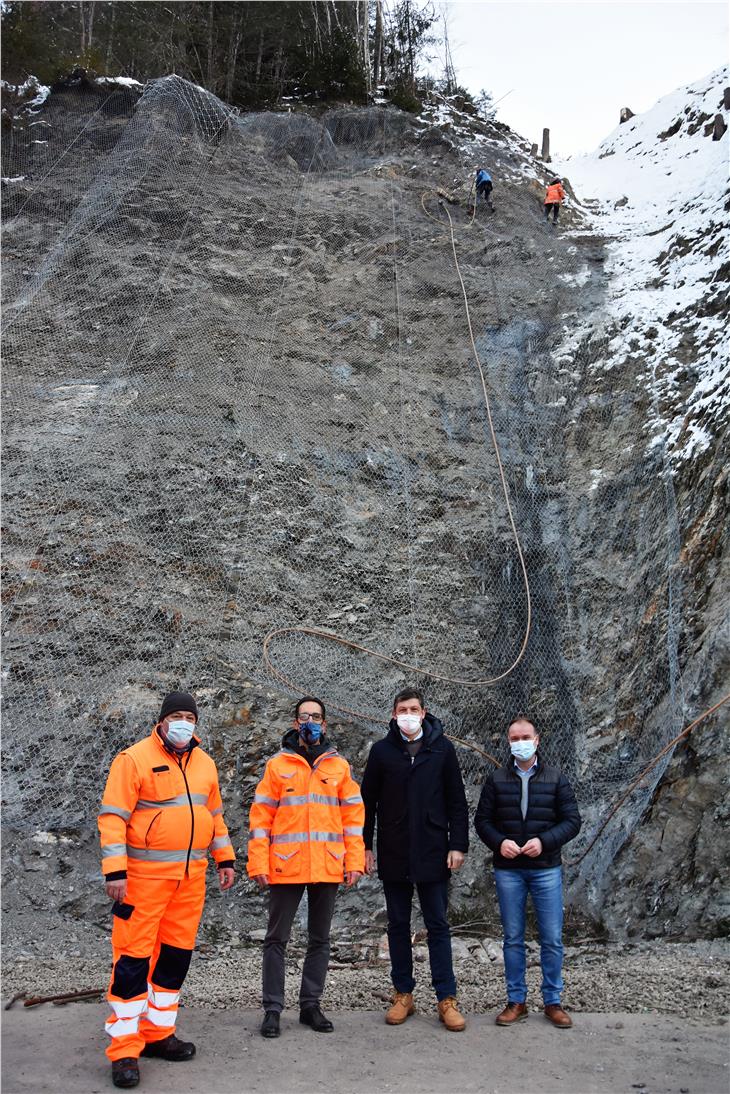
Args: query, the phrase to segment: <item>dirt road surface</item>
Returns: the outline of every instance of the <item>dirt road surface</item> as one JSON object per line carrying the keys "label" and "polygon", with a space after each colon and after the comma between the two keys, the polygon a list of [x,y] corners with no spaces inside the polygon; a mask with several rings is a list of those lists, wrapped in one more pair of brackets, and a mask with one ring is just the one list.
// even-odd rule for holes
{"label": "dirt road surface", "polygon": [[[142,1059],[140,1089],[153,1094],[292,1094],[386,1094],[466,1094],[664,1094],[725,1094],[730,1076],[730,1025],[722,1018],[697,1022],[675,1016],[652,1014],[578,1014],[573,1030],[557,1031],[536,1011],[516,1029],[497,1029],[491,1015],[474,1015],[463,1034],[447,1034],[432,1013],[417,1014],[401,1028],[386,1027],[381,1012],[331,1012],[336,1028],[333,1035],[319,1035],[299,1025],[297,1011],[284,1012],[280,1040],[264,1041],[259,1034],[260,1011],[233,1009],[213,1012],[185,1007],[178,1031],[198,1044],[198,1056],[186,1065]],[[105,1004],[44,1005],[27,1011],[19,1003],[2,1017],[2,1089],[5,1094],[56,1094],[60,1091],[88,1094],[112,1090],[103,1026],[108,1009]]]}

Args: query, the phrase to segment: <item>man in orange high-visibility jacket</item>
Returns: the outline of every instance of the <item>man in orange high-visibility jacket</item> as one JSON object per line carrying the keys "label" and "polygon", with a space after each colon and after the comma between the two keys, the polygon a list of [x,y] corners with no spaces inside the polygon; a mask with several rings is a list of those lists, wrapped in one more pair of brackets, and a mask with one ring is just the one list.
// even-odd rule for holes
{"label": "man in orange high-visibility jacket", "polygon": [[187,692],[172,692],[164,698],[158,721],[149,736],[117,754],[111,765],[98,820],[102,850],[102,865],[108,896],[114,900],[112,938],[113,968],[107,997],[113,1012],[104,1029],[112,1038],[106,1054],[111,1061],[114,1086],[131,1088],[139,1083],[138,1056],[145,1055],[176,1061],[188,1060],[196,1053],[194,1044],[177,1040],[175,1027],[180,990],[188,970],[205,896],[205,877],[210,851],[218,869],[220,889],[229,889],[234,880],[234,853],[224,821],[216,765],[202,749],[194,731],[199,716],[195,699]]}
{"label": "man in orange high-visibility jacket", "polygon": [[563,188],[561,179],[557,178],[552,180],[546,189],[546,193],[544,205],[545,219],[548,220],[551,208],[553,212],[553,223],[557,223],[560,207],[566,196]]}
{"label": "man in orange high-visibility jacket", "polygon": [[283,737],[281,751],[268,761],[251,808],[247,871],[262,889],[269,888],[269,913],[262,967],[264,1019],[260,1030],[264,1037],[277,1037],[284,1003],[285,953],[294,917],[306,887],[308,896],[308,943],[299,995],[300,1021],[317,1032],[332,1032],[333,1026],[319,1008],[329,963],[330,928],[338,886],[344,880],[349,888],[361,878],[366,860],[363,839],[364,807],[358,784],[352,778],[349,765],[326,739],[325,707],[321,700],[308,696],[297,701],[293,727]]}

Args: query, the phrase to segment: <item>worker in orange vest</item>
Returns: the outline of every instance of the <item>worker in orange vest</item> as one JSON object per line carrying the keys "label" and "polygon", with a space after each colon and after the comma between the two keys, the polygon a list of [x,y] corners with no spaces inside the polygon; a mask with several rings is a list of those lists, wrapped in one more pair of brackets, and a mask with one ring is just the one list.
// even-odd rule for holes
{"label": "worker in orange vest", "polygon": [[560,207],[566,196],[563,188],[561,179],[556,178],[547,186],[544,205],[545,219],[549,220],[550,212],[552,208],[553,216],[553,223],[557,223]]}
{"label": "worker in orange vest", "polygon": [[306,695],[295,706],[293,727],[283,736],[281,750],[268,761],[251,806],[247,871],[260,888],[269,890],[268,927],[264,943],[262,972],[264,1017],[260,1033],[269,1039],[280,1035],[280,1015],[284,1005],[285,955],[293,921],[306,887],[308,899],[308,942],[299,995],[300,1021],[317,1032],[332,1032],[333,1025],[320,1008],[329,961],[329,937],[336,895],[340,884],[355,885],[364,872],[365,852],[363,839],[364,807],[358,784],[352,778],[349,765],[326,737],[325,707],[320,699]]}
{"label": "worker in orange vest", "polygon": [[112,1081],[116,1087],[130,1088],[139,1084],[138,1056],[151,1056],[173,1061],[190,1060],[195,1054],[195,1044],[179,1040],[175,1035],[179,994],[189,966],[205,897],[205,880],[209,851],[216,862],[221,890],[229,889],[234,881],[234,853],[225,824],[215,762],[203,750],[195,731],[199,713],[193,695],[174,691],[165,697],[157,722],[150,735],[119,753],[111,764],[98,820],[107,895],[114,901],[112,937],[113,968],[107,997],[113,1013],[104,1027],[111,1038],[106,1054],[112,1063]]}

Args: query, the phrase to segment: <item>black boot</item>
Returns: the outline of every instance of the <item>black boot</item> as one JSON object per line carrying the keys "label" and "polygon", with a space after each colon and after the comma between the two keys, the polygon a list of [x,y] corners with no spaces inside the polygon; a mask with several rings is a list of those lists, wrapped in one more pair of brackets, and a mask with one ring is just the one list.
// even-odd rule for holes
{"label": "black boot", "polygon": [[280,1036],[280,1017],[279,1013],[269,1009],[265,1014],[260,1030],[262,1036],[268,1038],[274,1038]]}
{"label": "black boot", "polygon": [[142,1051],[141,1055],[147,1057],[155,1057],[175,1062],[190,1060],[196,1054],[196,1046],[192,1043],[179,1040],[173,1033],[161,1040],[147,1043]]}
{"label": "black boot", "polygon": [[333,1031],[334,1027],[331,1021],[326,1018],[318,1005],[315,1005],[300,1009],[300,1023],[310,1026],[315,1032],[329,1032]]}
{"label": "black boot", "polygon": [[129,1088],[136,1087],[140,1081],[140,1077],[138,1065],[136,1058],[122,1058],[112,1062],[112,1081],[115,1086],[121,1088]]}

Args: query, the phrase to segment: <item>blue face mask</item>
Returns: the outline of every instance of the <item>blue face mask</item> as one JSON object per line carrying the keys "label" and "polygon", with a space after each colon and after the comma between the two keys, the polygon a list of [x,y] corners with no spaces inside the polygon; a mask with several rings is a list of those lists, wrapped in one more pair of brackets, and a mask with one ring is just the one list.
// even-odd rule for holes
{"label": "blue face mask", "polygon": [[317,744],[321,738],[322,728],[321,724],[311,722],[307,722],[300,725],[299,730],[302,737],[305,741],[311,744]]}

